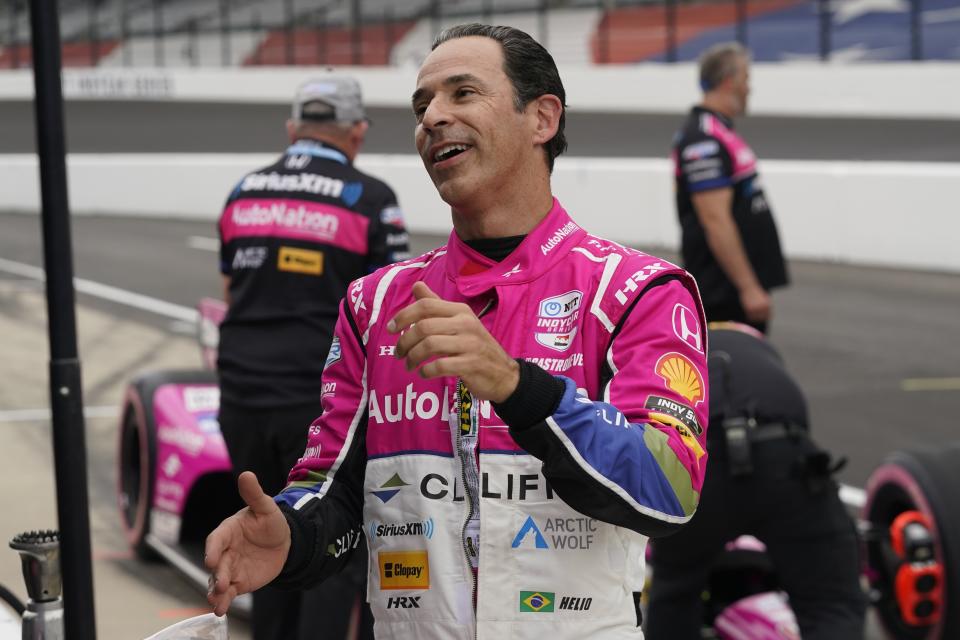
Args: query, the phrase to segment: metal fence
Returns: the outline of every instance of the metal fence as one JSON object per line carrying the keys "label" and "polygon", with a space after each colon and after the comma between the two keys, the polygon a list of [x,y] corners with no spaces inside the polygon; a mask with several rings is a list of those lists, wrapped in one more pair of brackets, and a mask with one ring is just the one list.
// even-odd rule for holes
{"label": "metal fence", "polygon": [[[466,20],[508,24],[522,22],[523,27],[554,52],[567,46],[573,52],[567,58],[589,64],[613,64],[649,61],[670,62],[690,60],[715,41],[735,39],[752,48],[756,60],[831,59],[905,60],[960,59],[960,0],[902,0],[901,10],[864,14],[856,0],[726,0],[326,0],[310,0],[63,0],[60,5],[64,63],[68,66],[192,66],[370,64],[396,64],[395,47],[414,30],[425,43],[444,26]],[[0,0],[0,69],[30,66],[27,0]],[[574,20],[558,20],[563,16],[574,16]]]}

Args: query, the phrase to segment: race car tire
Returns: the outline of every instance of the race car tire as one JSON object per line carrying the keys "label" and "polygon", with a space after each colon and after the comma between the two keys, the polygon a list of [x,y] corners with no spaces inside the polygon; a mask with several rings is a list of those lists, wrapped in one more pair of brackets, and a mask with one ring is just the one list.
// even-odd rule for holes
{"label": "race car tire", "polygon": [[122,525],[129,545],[134,554],[142,560],[153,560],[157,557],[147,544],[146,537],[149,532],[151,507],[156,466],[156,449],[155,428],[152,417],[152,391],[149,376],[131,382],[126,392],[121,419],[117,459],[117,474],[118,500]]}
{"label": "race car tire", "polygon": [[12,610],[15,612],[16,616],[21,617],[25,610],[25,605],[16,595],[0,584],[0,600]]}
{"label": "race car tire", "polygon": [[129,545],[136,556],[143,560],[154,560],[158,557],[146,540],[150,530],[150,517],[153,500],[157,461],[156,426],[153,403],[154,394],[159,387],[166,384],[197,382],[211,383],[215,381],[215,374],[209,371],[188,370],[184,371],[162,371],[146,373],[133,380],[128,386],[124,400],[118,437],[117,470],[117,493],[122,525]]}
{"label": "race car tire", "polygon": [[[896,640],[947,640],[960,637],[960,505],[954,495],[960,484],[960,467],[956,464],[960,451],[960,443],[934,449],[919,449],[892,453],[870,476],[867,486],[867,499],[863,513],[864,518],[879,535],[867,544],[867,564],[877,592],[876,608],[886,632]],[[932,627],[916,627],[905,624],[892,597],[892,576],[885,565],[882,555],[891,553],[883,535],[897,516],[907,510],[917,510],[924,514],[932,524],[937,558],[942,565],[944,578],[943,597],[940,620]]]}

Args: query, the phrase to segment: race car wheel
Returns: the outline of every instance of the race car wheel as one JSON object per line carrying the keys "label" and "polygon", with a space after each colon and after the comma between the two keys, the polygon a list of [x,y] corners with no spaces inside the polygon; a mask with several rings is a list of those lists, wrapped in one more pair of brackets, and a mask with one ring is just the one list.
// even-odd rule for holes
{"label": "race car wheel", "polygon": [[[960,637],[960,506],[955,497],[956,488],[960,486],[960,467],[956,464],[960,451],[960,443],[945,447],[892,453],[869,478],[863,516],[871,528],[866,543],[867,576],[870,580],[876,608],[882,623],[891,637],[900,640],[947,640]],[[906,562],[902,555],[902,542],[889,534],[906,518],[928,526],[932,541],[933,557],[923,563],[937,570],[933,575],[942,576],[942,584],[929,585],[913,595],[917,598],[918,611],[926,613],[925,622],[919,623],[911,611],[904,615],[903,593],[896,583],[901,579]],[[909,512],[916,512],[916,516],[905,515]]]}
{"label": "race car wheel", "polygon": [[146,538],[149,530],[156,462],[156,439],[153,422],[148,413],[150,406],[146,386],[143,380],[137,380],[129,386],[124,404],[120,427],[118,451],[118,497],[122,524],[129,544],[136,556],[144,560],[153,560],[158,556],[147,546]]}

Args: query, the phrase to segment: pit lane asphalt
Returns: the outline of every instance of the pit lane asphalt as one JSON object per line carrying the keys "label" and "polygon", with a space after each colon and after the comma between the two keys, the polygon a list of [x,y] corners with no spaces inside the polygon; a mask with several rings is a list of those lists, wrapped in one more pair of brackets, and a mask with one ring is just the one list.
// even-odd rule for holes
{"label": "pit lane asphalt", "polygon": [[[289,104],[243,104],[175,102],[70,100],[65,107],[68,151],[75,153],[108,153],[275,152],[286,142],[283,122],[289,117]],[[749,116],[738,120],[736,125],[761,159],[907,161],[960,162],[960,120],[857,119]],[[672,136],[684,118],[677,114],[634,114],[582,112],[573,105],[568,113],[567,136],[571,155],[590,157],[665,157],[669,151]],[[370,108],[369,114],[373,121],[364,150],[368,153],[413,154],[413,116],[407,108]],[[30,153],[35,149],[32,103],[21,101],[0,102],[0,153]]]}

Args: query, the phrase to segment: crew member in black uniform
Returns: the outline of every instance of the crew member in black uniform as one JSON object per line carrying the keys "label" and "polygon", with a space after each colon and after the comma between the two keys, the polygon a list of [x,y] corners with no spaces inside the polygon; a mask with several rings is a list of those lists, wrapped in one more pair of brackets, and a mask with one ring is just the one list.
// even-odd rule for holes
{"label": "crew member in black uniform", "polygon": [[[219,421],[236,473],[253,470],[267,493],[275,496],[285,485],[288,471],[305,452],[307,428],[322,412],[321,395],[337,393],[335,388],[320,388],[324,363],[338,357],[339,345],[331,339],[340,304],[350,282],[386,264],[408,257],[408,238],[396,196],[389,186],[352,166],[368,129],[359,84],[350,77],[328,76],[308,82],[297,91],[287,131],[292,144],[277,162],[244,177],[229,197],[220,219],[221,261],[228,311],[221,327],[218,366],[221,397]],[[286,593],[267,588],[254,593],[253,634],[255,640],[285,640],[322,637],[340,640],[346,637],[352,610],[361,605],[365,613],[360,637],[373,637],[365,599],[366,553],[354,553],[354,565],[312,592]]]}
{"label": "crew member in black uniform", "polygon": [[703,613],[702,593],[707,589],[709,575],[728,542],[749,533],[765,543],[780,586],[788,595],[804,640],[856,640],[863,637],[865,601],[859,582],[859,546],[853,522],[845,510],[832,474],[839,466],[810,438],[806,401],[800,388],[787,372],[780,356],[759,331],[738,322],[712,323],[708,330],[709,422],[707,449],[711,453],[698,511],[688,525],[677,534],[652,541],[653,577],[647,619],[647,640],[699,640]]}
{"label": "crew member in black uniform", "polygon": [[700,61],[700,81],[704,94],[702,103],[692,109],[680,131],[675,135],[672,155],[676,184],[676,202],[682,233],[682,256],[684,267],[697,279],[708,321],[732,320],[747,323],[764,332],[772,315],[772,301],[768,291],[788,284],[788,277],[776,226],[758,175],[755,154],[734,129],[733,119],[745,113],[749,92],[749,53],[738,43],[718,44],[706,51]]}

